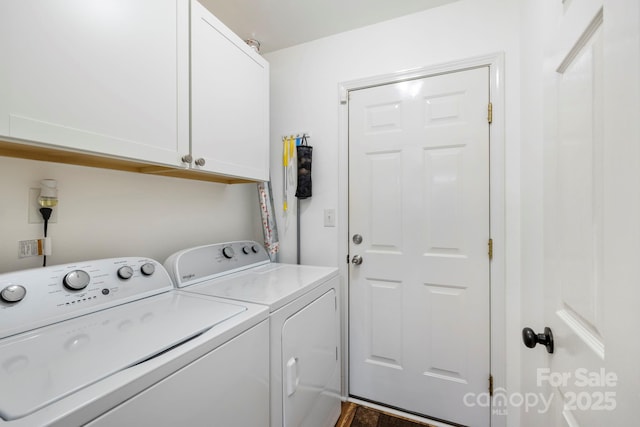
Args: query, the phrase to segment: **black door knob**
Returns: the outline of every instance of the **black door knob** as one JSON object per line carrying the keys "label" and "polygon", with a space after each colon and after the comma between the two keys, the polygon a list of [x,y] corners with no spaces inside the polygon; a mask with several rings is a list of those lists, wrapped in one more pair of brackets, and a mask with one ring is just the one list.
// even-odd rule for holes
{"label": "black door knob", "polygon": [[536,334],[530,327],[525,327],[522,331],[522,338],[524,343],[526,347],[530,348],[534,348],[538,344],[545,345],[548,353],[554,353],[554,341],[552,332],[549,327],[545,327],[543,334]]}

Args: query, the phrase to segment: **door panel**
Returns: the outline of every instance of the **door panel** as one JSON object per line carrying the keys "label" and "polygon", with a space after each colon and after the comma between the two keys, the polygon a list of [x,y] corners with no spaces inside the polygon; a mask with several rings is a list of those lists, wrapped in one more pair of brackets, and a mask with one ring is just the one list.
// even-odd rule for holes
{"label": "door panel", "polygon": [[557,210],[559,255],[564,261],[559,270],[558,284],[561,290],[560,297],[563,315],[591,330],[593,339],[601,340],[601,301],[600,297],[602,260],[602,134],[602,116],[598,110],[602,104],[602,81],[599,68],[602,64],[602,32],[599,28],[587,41],[586,46],[579,51],[574,60],[569,62],[567,68],[558,70],[558,115]]}
{"label": "door panel", "polygon": [[438,149],[423,151],[425,168],[424,189],[425,209],[429,206],[437,206],[437,209],[428,209],[423,218],[422,229],[425,233],[423,240],[425,253],[434,256],[445,254],[463,254],[463,240],[461,232],[464,228],[460,220],[464,219],[462,215],[463,189],[462,180],[456,179],[461,176],[464,147],[447,147]]}
{"label": "door panel", "polygon": [[476,426],[489,425],[489,408],[470,407],[462,401],[465,393],[486,393],[489,376],[489,259],[487,253],[489,235],[489,125],[487,119],[489,96],[489,68],[473,69],[349,92],[349,233],[363,235],[362,244],[350,243],[350,256],[362,255],[363,265],[351,265],[350,275],[350,393],[358,397],[428,416]]}
{"label": "door panel", "polygon": [[[544,211],[545,235],[545,326],[551,327],[555,340],[555,352],[549,359],[549,369],[538,373],[539,385],[547,387],[554,396],[553,417],[557,425],[586,426],[606,425],[605,418],[614,401],[610,401],[606,394],[608,387],[583,385],[582,376],[601,372],[605,358],[605,338],[603,326],[603,239],[604,235],[603,150],[603,13],[597,1],[578,4],[568,4],[559,14],[565,15],[554,37],[563,40],[568,39],[570,34],[579,35],[572,44],[558,43],[563,47],[547,58],[551,70],[546,77],[549,89],[544,99],[549,114],[546,120],[547,142],[545,149],[545,202]],[[608,410],[594,410],[594,404]]]}
{"label": "door panel", "polygon": [[[402,296],[400,283],[394,282],[373,281],[368,284],[370,292],[371,310],[370,309],[371,323],[370,331],[371,335],[371,345],[367,360],[371,363],[377,363],[401,369],[402,365],[402,350],[401,346],[402,328]],[[379,313],[375,317],[372,313]]]}
{"label": "door panel", "polygon": [[372,187],[377,189],[371,196],[370,204],[371,218],[371,233],[372,245],[379,249],[398,250],[401,246],[402,231],[401,188],[400,184],[401,180],[402,164],[400,152],[372,154],[369,161],[371,169],[370,180]]}

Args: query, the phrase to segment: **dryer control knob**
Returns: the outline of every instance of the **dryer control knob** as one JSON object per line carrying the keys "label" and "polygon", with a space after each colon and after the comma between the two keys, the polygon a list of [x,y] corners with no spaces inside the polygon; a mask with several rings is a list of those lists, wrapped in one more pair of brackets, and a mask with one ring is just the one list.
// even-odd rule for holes
{"label": "dryer control knob", "polygon": [[0,298],[4,301],[10,303],[16,303],[20,301],[24,298],[26,294],[26,290],[23,286],[19,285],[9,285],[4,288],[0,293]]}
{"label": "dryer control knob", "polygon": [[146,276],[151,276],[155,271],[155,266],[151,263],[146,263],[141,266],[141,273]]}
{"label": "dryer control knob", "polygon": [[258,253],[259,251],[259,246],[254,244],[255,245],[252,245],[251,249],[253,253]]}
{"label": "dryer control knob", "polygon": [[120,267],[117,271],[117,274],[120,279],[126,280],[130,279],[133,275],[134,271],[133,270],[130,266],[122,266],[124,267]]}
{"label": "dryer control knob", "polygon": [[228,259],[230,259],[234,257],[235,256],[235,252],[231,246],[227,246],[222,249],[223,256]]}
{"label": "dryer control knob", "polygon": [[82,270],[74,270],[64,276],[63,283],[65,287],[71,290],[81,290],[87,287],[90,281],[90,277],[89,274]]}
{"label": "dryer control knob", "polygon": [[249,247],[247,246],[243,246],[242,251],[245,255],[248,255],[250,252],[251,251]]}

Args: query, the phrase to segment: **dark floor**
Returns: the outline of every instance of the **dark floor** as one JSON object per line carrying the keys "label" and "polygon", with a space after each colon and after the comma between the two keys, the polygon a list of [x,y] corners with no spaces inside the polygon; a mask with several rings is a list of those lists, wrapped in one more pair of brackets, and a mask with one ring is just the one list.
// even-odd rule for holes
{"label": "dark floor", "polygon": [[423,427],[429,425],[394,416],[377,410],[347,402],[343,404],[341,416],[335,427]]}

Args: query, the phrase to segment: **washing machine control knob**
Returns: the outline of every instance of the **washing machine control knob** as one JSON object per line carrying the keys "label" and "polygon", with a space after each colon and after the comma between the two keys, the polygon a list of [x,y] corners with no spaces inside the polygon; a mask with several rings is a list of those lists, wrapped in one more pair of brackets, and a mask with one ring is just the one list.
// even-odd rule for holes
{"label": "washing machine control knob", "polygon": [[254,244],[255,245],[252,245],[251,249],[253,253],[258,253],[259,251],[259,246]]}
{"label": "washing machine control knob", "polygon": [[154,264],[150,263],[146,263],[141,266],[141,273],[146,276],[150,276],[155,272],[155,268]]}
{"label": "washing machine control knob", "polygon": [[26,294],[26,290],[23,286],[19,285],[7,285],[0,293],[0,297],[4,302],[11,303],[16,303],[20,301],[24,298]]}
{"label": "washing machine control knob", "polygon": [[247,246],[243,246],[242,251],[245,255],[246,255],[250,254],[251,251],[249,247]]}
{"label": "washing machine control knob", "polygon": [[89,274],[82,270],[74,270],[65,275],[63,282],[65,287],[71,290],[81,290],[87,287],[90,281],[90,277]]}
{"label": "washing machine control knob", "polygon": [[120,279],[126,280],[130,279],[133,275],[134,271],[133,270],[130,266],[122,266],[124,267],[120,267],[117,271],[117,274]]}
{"label": "washing machine control knob", "polygon": [[225,258],[230,259],[234,257],[235,256],[235,252],[231,246],[227,246],[222,249],[222,253]]}

